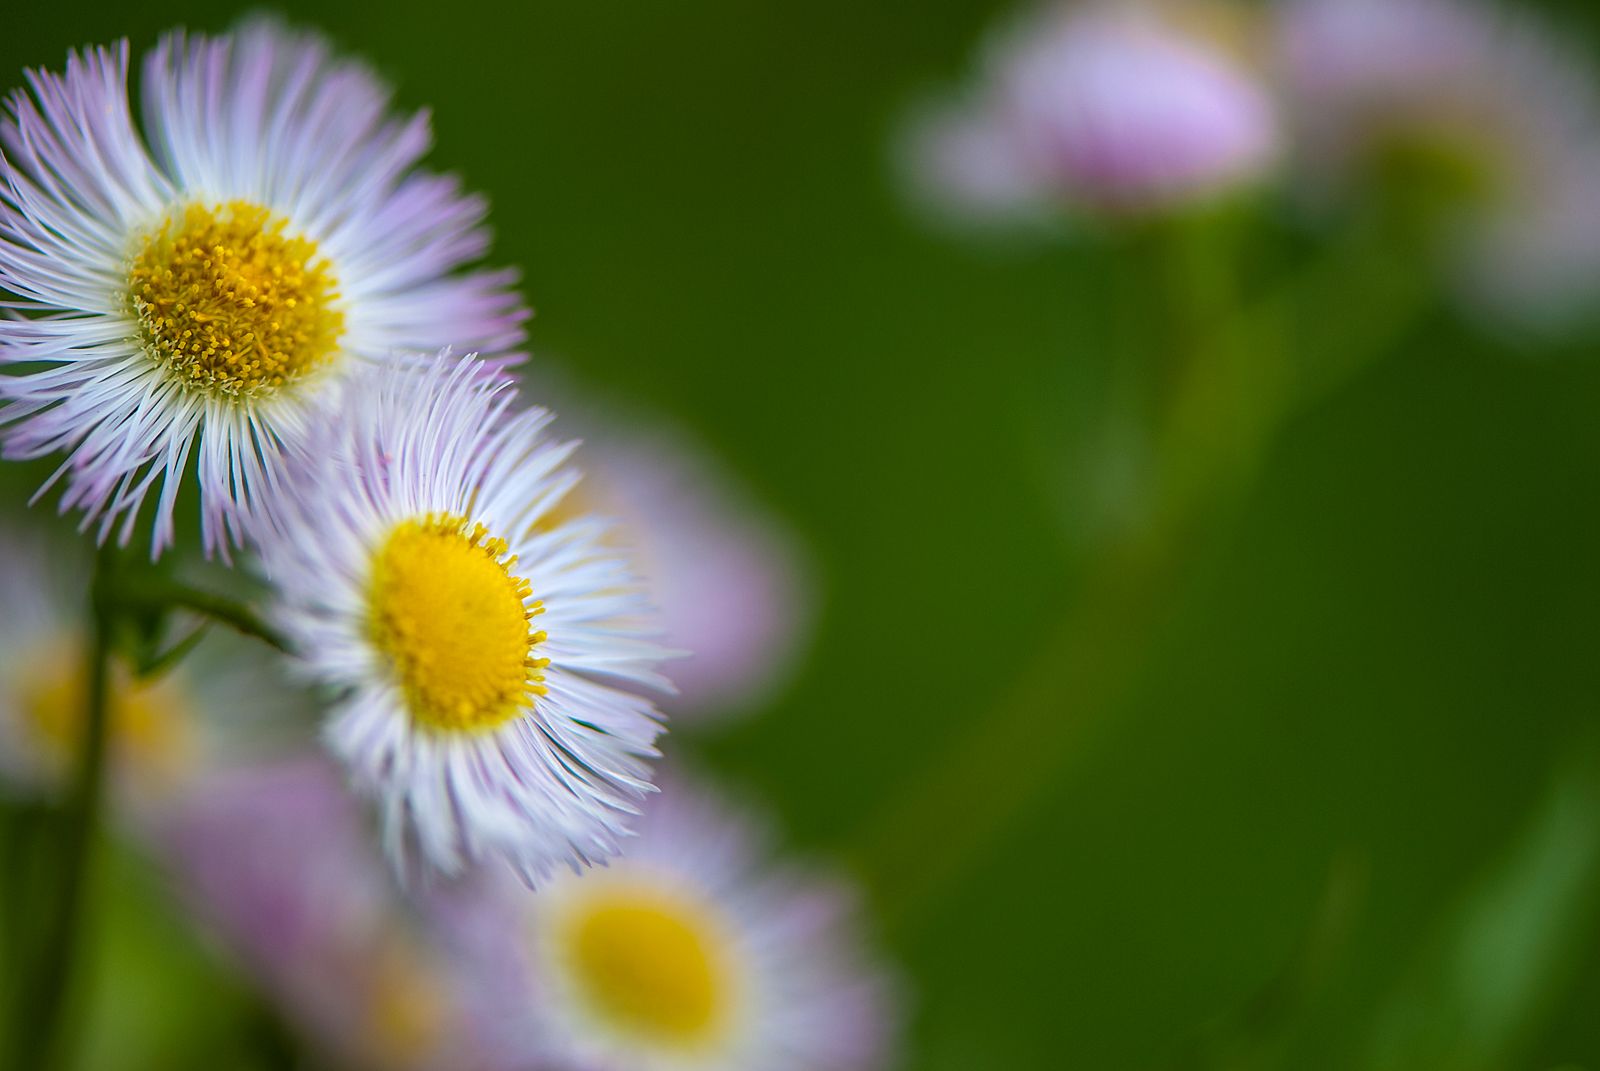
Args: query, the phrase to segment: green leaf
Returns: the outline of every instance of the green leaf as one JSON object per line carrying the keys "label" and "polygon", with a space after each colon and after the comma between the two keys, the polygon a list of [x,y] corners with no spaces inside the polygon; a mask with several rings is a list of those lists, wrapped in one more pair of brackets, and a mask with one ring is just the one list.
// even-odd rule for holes
{"label": "green leaf", "polygon": [[1600,908],[1600,762],[1591,746],[1562,772],[1501,859],[1479,877],[1448,912],[1383,1007],[1362,1065],[1376,1071],[1425,1068],[1441,1071],[1469,1071],[1510,1066],[1579,965]]}

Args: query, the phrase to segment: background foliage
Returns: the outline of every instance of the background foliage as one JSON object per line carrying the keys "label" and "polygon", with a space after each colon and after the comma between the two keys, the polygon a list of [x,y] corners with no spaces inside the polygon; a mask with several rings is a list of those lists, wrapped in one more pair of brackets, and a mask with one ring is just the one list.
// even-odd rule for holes
{"label": "background foliage", "polygon": [[[1172,608],[1135,695],[1078,746],[1051,790],[926,908],[906,917],[881,904],[918,1003],[909,1067],[930,1069],[1090,1067],[1106,1071],[1220,1061],[1232,1066],[1600,1067],[1600,805],[1586,759],[1600,685],[1600,507],[1600,366],[1592,343],[1570,342],[1557,355],[1475,335],[1441,310],[1382,364],[1292,421],[1236,524]],[[1105,388],[1113,253],[1070,244],[981,249],[928,231],[903,207],[887,156],[894,123],[917,93],[957,74],[1001,6],[975,3],[646,4],[340,3],[284,3],[398,82],[401,103],[435,110],[439,165],[493,198],[497,260],[525,269],[537,356],[613,393],[656,404],[690,422],[805,534],[817,564],[824,613],[800,679],[772,710],[735,728],[681,733],[676,745],[772,800],[801,847],[855,853],[864,825],[939,747],[990,706],[1038,652],[1073,591],[1072,535],[1083,504],[1072,459]],[[273,1066],[270,1046],[235,1041],[249,1005],[163,907],[157,879],[124,861],[103,873],[94,1030],[85,1060],[104,1068]],[[77,2],[13,9],[0,36],[0,72],[60,61],[67,47],[129,34],[138,50],[171,24],[223,29],[239,14],[222,4]],[[1600,13],[1573,2],[1561,14],[1600,41]]]}

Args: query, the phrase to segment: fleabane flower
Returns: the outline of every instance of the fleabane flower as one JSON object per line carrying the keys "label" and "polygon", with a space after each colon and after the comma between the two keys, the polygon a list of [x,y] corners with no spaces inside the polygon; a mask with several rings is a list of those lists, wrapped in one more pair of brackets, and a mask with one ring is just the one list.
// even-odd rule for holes
{"label": "fleabane flower", "polygon": [[906,156],[912,184],[938,209],[972,219],[1027,217],[1058,209],[1090,215],[1145,216],[1180,211],[1260,179],[1276,160],[1279,124],[1268,87],[1250,66],[1243,14],[1226,4],[1162,0],[1050,4],[1009,26],[987,49],[977,83],[954,102],[928,109],[911,125]]}
{"label": "fleabane flower", "polygon": [[455,960],[473,981],[466,993],[490,1067],[539,1067],[563,1071],[868,1071],[891,1063],[899,1026],[895,985],[865,940],[851,887],[822,871],[773,859],[763,828],[710,791],[674,778],[649,803],[636,840],[623,858],[580,877],[563,875],[531,897],[514,888],[482,889],[449,913]]}
{"label": "fleabane flower", "polygon": [[426,864],[449,873],[484,857],[503,856],[532,884],[557,863],[584,864],[611,856],[649,784],[653,742],[661,727],[641,689],[669,689],[654,667],[666,653],[649,639],[654,625],[645,599],[624,558],[605,542],[606,524],[586,517],[543,523],[579,478],[565,463],[574,445],[546,439],[547,412],[512,409],[513,387],[475,359],[442,356],[425,367],[378,370],[350,380],[292,458],[258,541],[263,565],[278,589],[277,622],[296,647],[306,677],[341,691],[325,734],[361,789],[379,800],[391,854],[401,863],[413,844]]}
{"label": "fleabane flower", "polygon": [[128,87],[128,43],[70,54],[64,72],[29,71],[28,88],[11,94],[0,132],[0,297],[9,292],[12,317],[0,319],[0,365],[27,366],[0,379],[7,456],[31,458],[64,451],[62,509],[82,509],[84,526],[129,539],[146,498],[156,493],[153,545],[157,553],[173,541],[173,503],[191,462],[199,479],[205,547],[226,552],[262,490],[272,484],[281,444],[304,429],[312,403],[361,365],[390,362],[399,346],[431,352],[453,342],[501,355],[521,341],[524,313],[507,273],[456,270],[486,252],[485,203],[461,192],[457,181],[415,167],[432,141],[426,116],[394,113],[387,88],[363,65],[338,57],[317,37],[259,21],[219,37],[168,34],[145,60],[140,92],[144,131],[136,124]]}
{"label": "fleabane flower", "polygon": [[1531,17],[1476,0],[1290,0],[1279,13],[1279,61],[1291,106],[1302,187],[1315,204],[1374,193],[1404,198],[1399,207],[1421,218],[1425,235],[1439,244],[1469,306],[1516,320],[1536,321],[1569,314],[1600,289],[1600,100],[1588,61]]}

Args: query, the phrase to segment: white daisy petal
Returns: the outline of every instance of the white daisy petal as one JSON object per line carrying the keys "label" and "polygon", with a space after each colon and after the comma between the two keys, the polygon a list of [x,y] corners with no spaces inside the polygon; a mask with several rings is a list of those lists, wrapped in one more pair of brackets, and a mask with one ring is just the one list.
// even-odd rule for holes
{"label": "white daisy petal", "polygon": [[488,250],[484,200],[463,193],[457,180],[415,169],[432,142],[427,117],[393,112],[387,88],[365,66],[336,56],[320,38],[260,20],[219,38],[171,33],[146,57],[141,101],[148,143],[135,125],[128,90],[128,45],[70,54],[64,73],[33,71],[0,120],[0,283],[17,315],[0,321],[0,365],[27,364],[28,370],[0,378],[0,418],[8,456],[30,458],[64,451],[62,508],[79,509],[101,537],[130,538],[146,498],[155,492],[154,551],[172,544],[176,490],[192,458],[199,478],[205,547],[226,553],[263,488],[270,487],[282,445],[303,431],[316,401],[362,365],[393,363],[398,350],[432,352],[451,342],[481,350],[500,362],[514,360],[525,317],[510,271],[459,271]]}
{"label": "white daisy petal", "polygon": [[443,898],[435,913],[454,953],[460,991],[489,1066],[577,1071],[867,1071],[890,1064],[898,1023],[894,987],[863,941],[851,890],[838,879],[770,861],[761,833],[723,800],[674,778],[649,803],[625,858],[579,878],[562,874],[535,897],[503,883],[482,882]]}
{"label": "white daisy petal", "polygon": [[413,848],[426,867],[452,873],[484,857],[504,857],[531,884],[562,862],[577,866],[613,857],[649,785],[659,723],[651,703],[637,689],[668,687],[654,667],[666,654],[650,640],[650,611],[629,569],[604,540],[605,528],[582,520],[549,526],[543,522],[576,477],[565,465],[572,445],[545,439],[546,412],[512,409],[513,388],[477,358],[454,361],[441,359],[412,368],[377,370],[347,381],[336,398],[337,414],[312,426],[286,467],[281,499],[267,512],[258,540],[264,565],[280,589],[279,623],[298,648],[306,676],[344,692],[327,725],[326,738],[362,790],[378,798],[397,866]]}

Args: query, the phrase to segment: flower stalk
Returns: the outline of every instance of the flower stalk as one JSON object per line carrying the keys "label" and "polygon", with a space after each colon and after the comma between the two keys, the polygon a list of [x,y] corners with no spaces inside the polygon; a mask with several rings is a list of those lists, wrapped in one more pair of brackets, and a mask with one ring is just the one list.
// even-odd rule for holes
{"label": "flower stalk", "polygon": [[110,695],[110,661],[113,653],[114,611],[106,597],[110,579],[115,574],[116,549],[107,547],[97,555],[89,602],[90,638],[85,669],[87,683],[80,750],[69,799],[62,816],[55,894],[45,905],[50,913],[41,930],[43,939],[35,949],[34,984],[18,988],[17,1003],[15,1067],[43,1071],[70,1066],[71,1058],[67,1012],[82,965],[85,932],[90,923],[86,906],[92,879],[94,846],[98,836],[107,762]]}
{"label": "flower stalk", "polygon": [[[77,759],[66,801],[49,821],[54,828],[52,864],[44,873],[47,895],[37,902],[44,915],[37,937],[22,949],[20,962],[25,981],[14,989],[8,1067],[41,1071],[72,1066],[70,1011],[83,969],[87,932],[94,925],[89,905],[108,768],[112,663],[120,649],[140,649],[142,634],[161,625],[174,610],[198,615],[205,624],[220,623],[283,651],[286,642],[248,606],[220,594],[177,581],[148,566],[141,566],[122,549],[108,545],[96,555],[87,608],[89,639],[84,670],[86,686]],[[165,651],[133,659],[142,677],[161,673],[190,653],[204,628],[204,623]]]}
{"label": "flower stalk", "polygon": [[[1141,422],[1147,457],[1133,505],[1089,547],[1077,591],[1060,625],[997,704],[958,735],[863,830],[853,845],[860,868],[869,875],[889,923],[906,927],[923,921],[949,887],[1015,819],[1052,787],[1126,698],[1186,580],[1246,495],[1286,420],[1389,353],[1428,307],[1429,288],[1397,281],[1423,276],[1380,230],[1291,276],[1287,284],[1247,301],[1239,295],[1233,237],[1223,229],[1175,227],[1142,238],[1133,250],[1150,285],[1144,305],[1160,311],[1156,331],[1139,322],[1124,330],[1122,359],[1142,388],[1116,399],[1135,408],[1113,419]],[[1358,325],[1324,331],[1323,324],[1338,323],[1352,285],[1364,295],[1367,314]],[[1375,262],[1388,264],[1387,284],[1367,295],[1358,282]]]}

